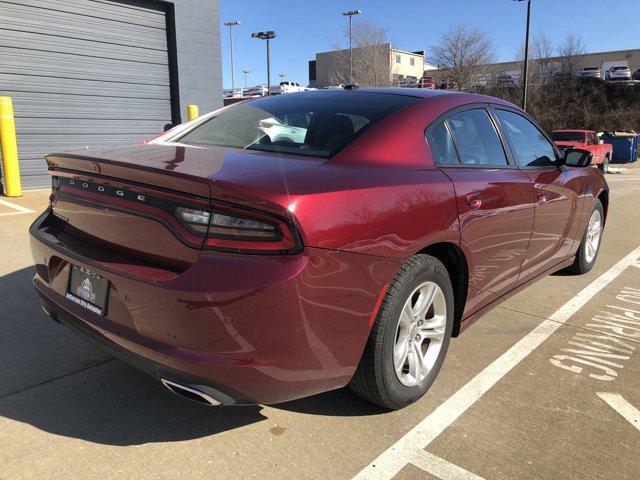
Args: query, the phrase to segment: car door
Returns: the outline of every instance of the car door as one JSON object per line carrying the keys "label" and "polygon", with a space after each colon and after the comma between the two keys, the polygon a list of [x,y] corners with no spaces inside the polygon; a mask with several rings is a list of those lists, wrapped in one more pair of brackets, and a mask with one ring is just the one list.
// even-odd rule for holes
{"label": "car door", "polygon": [[523,283],[553,267],[569,257],[576,241],[579,223],[579,193],[582,189],[581,170],[559,165],[560,154],[547,135],[522,112],[501,107],[494,107],[493,111],[507,140],[513,156],[521,169],[533,182],[535,205],[535,214],[532,235],[522,266],[518,284]]}
{"label": "car door", "polygon": [[454,110],[433,124],[427,131],[427,135],[435,163],[452,180],[456,193],[459,219],[461,247],[467,259],[469,276],[469,290],[465,314],[472,313],[515,286],[529,241],[533,224],[533,188],[531,180],[508,159],[506,150],[486,104],[469,106]]}
{"label": "car door", "polygon": [[593,159],[592,164],[599,164],[603,162],[604,158],[602,150],[603,150],[594,132],[587,132],[587,142],[588,148],[593,154]]}

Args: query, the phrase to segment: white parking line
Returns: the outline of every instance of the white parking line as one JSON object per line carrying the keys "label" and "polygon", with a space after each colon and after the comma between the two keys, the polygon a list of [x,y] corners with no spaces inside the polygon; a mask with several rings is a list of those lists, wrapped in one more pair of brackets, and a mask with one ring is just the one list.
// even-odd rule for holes
{"label": "white parking line", "polygon": [[20,214],[37,213],[34,211],[29,209],[13,203],[0,199],[0,205],[2,205],[13,209],[17,211],[13,212],[3,213],[0,216],[4,216]]}
{"label": "white parking line", "polygon": [[[533,330],[519,341],[427,416],[417,425],[355,476],[353,480],[377,479],[391,479],[417,454],[426,447],[478,400],[503,377],[542,343],[599,292],[622,273],[628,267],[638,263],[640,255],[639,246],[567,302]],[[445,480],[459,478],[455,476],[438,476]]]}
{"label": "white parking line", "polygon": [[478,476],[431,453],[424,450],[417,450],[410,458],[408,462],[439,478],[449,480],[484,480],[483,477]]}
{"label": "white parking line", "polygon": [[618,413],[640,431],[640,411],[632,405],[619,394],[609,393],[597,393],[597,395],[614,409]]}

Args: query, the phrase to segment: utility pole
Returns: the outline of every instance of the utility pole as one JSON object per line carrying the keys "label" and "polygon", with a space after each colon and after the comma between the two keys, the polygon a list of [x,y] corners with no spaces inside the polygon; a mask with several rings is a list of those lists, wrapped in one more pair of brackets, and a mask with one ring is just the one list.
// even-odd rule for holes
{"label": "utility pole", "polygon": [[232,97],[236,96],[235,95],[234,71],[233,43],[232,28],[234,26],[240,25],[240,21],[231,21],[229,22],[225,22],[224,25],[229,27],[230,51],[231,74],[232,88]]}
{"label": "utility pole", "polygon": [[344,12],[341,15],[349,17],[349,84],[353,84],[352,53],[352,19],[353,15],[358,15],[363,12],[360,10],[354,10],[350,11]]}
{"label": "utility pole", "polygon": [[527,104],[528,80],[529,47],[530,28],[531,6],[531,0],[515,0],[519,2],[523,1],[527,1],[527,15],[526,26],[525,49],[524,57],[523,80],[522,107],[526,112]]}
{"label": "utility pole", "polygon": [[252,38],[257,38],[262,40],[266,40],[266,46],[267,68],[267,89],[268,87],[267,95],[271,94],[270,93],[270,54],[269,41],[277,36],[274,31],[267,31],[263,32],[259,32],[250,34]]}

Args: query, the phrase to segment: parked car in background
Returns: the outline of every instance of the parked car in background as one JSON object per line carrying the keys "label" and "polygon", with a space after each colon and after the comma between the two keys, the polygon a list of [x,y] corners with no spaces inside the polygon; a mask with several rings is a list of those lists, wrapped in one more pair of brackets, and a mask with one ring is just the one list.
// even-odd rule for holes
{"label": "parked car in background", "polygon": [[294,93],[298,92],[307,91],[309,88],[302,86],[296,82],[287,81],[283,81],[278,85],[271,87],[270,92],[272,94],[277,94]]}
{"label": "parked car in background", "polygon": [[513,86],[517,84],[516,78],[511,75],[507,74],[501,74],[496,77],[496,82],[497,86]]}
{"label": "parked car in background", "polygon": [[613,81],[624,80],[631,80],[631,72],[628,66],[618,65],[620,66],[615,66],[609,69],[606,73],[605,80]]}
{"label": "parked car in background", "polygon": [[475,74],[477,75],[473,75],[470,82],[471,86],[476,87],[484,87],[488,86],[491,82],[491,76],[488,74]]}
{"label": "parked car in background", "polygon": [[640,69],[638,69],[633,73],[632,78],[634,80],[640,81]]}
{"label": "parked car in background", "polygon": [[224,99],[225,98],[238,97],[242,96],[243,92],[243,89],[237,88],[236,88],[234,92],[232,89],[224,89],[222,93]]}
{"label": "parked car in background", "polygon": [[422,76],[417,82],[415,86],[417,88],[432,89],[436,89],[436,82],[434,77],[432,76]]}
{"label": "parked car in background", "polygon": [[612,145],[606,144],[599,139],[595,131],[587,130],[555,130],[551,132],[551,136],[557,146],[562,150],[569,148],[577,148],[589,151],[593,154],[592,165],[596,165],[603,173],[608,173],[608,168],[612,158]]}
{"label": "parked car in background", "polygon": [[266,85],[259,85],[247,89],[247,92],[248,96],[252,97],[259,96],[264,96],[268,94],[268,89]]}
{"label": "parked car in background", "polygon": [[563,154],[529,115],[508,101],[481,95],[412,89],[351,89],[268,96],[221,108],[144,143],[47,154],[46,161],[53,180],[49,206],[30,228],[30,241],[35,264],[33,284],[48,314],[92,343],[154,376],[172,392],[208,405],[278,403],[350,385],[356,394],[385,408],[398,409],[417,401],[431,387],[442,365],[451,339],[507,297],[561,268],[580,275],[592,269],[598,256],[609,200],[608,186],[601,172],[588,166],[592,153],[569,147]]}
{"label": "parked car in background", "polygon": [[602,79],[602,72],[600,68],[598,67],[591,66],[589,67],[584,67],[581,71],[579,75],[582,78],[595,78]]}

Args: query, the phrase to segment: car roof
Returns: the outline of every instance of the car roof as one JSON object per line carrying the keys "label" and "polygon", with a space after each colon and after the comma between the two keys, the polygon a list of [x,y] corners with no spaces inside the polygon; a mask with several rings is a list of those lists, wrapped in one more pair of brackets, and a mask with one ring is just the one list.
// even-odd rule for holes
{"label": "car roof", "polygon": [[409,96],[426,99],[448,97],[452,100],[457,100],[459,104],[472,103],[497,103],[512,106],[518,108],[517,106],[507,101],[498,98],[480,94],[437,89],[428,89],[397,87],[390,87],[388,88],[359,88],[351,90],[345,89],[345,93],[352,91],[356,92],[375,93]]}

